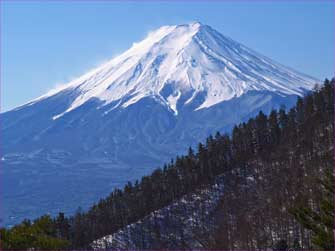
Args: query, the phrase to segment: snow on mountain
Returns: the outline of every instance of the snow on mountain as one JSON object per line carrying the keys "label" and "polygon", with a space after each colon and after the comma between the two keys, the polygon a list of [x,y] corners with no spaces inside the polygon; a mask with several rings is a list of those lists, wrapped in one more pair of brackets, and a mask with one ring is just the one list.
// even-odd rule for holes
{"label": "snow on mountain", "polygon": [[[191,24],[170,26],[164,26],[151,33],[142,41],[133,45],[130,49],[101,66],[74,80],[64,87],[62,91],[69,90],[75,93],[76,98],[63,112],[53,115],[54,120],[77,108],[93,98],[103,101],[103,106],[117,100],[117,104],[112,109],[119,107],[126,107],[137,102],[145,97],[152,97],[168,107],[176,116],[178,112],[178,102],[182,97],[187,95],[188,99],[184,100],[182,104],[188,104],[200,93],[204,93],[205,97],[202,103],[194,109],[198,110],[210,107],[221,102],[240,96],[251,90],[265,90],[279,93],[283,95],[302,95],[304,90],[312,89],[317,80],[283,66],[222,35],[208,26],[197,22]],[[171,86],[170,92],[165,96],[163,90],[167,85]]]}
{"label": "snow on mountain", "polygon": [[3,224],[12,224],[26,218],[33,218],[48,212],[55,215],[60,211],[71,214],[79,206],[86,208],[101,197],[108,195],[113,188],[122,186],[129,180],[134,181],[179,154],[185,153],[189,146],[195,146],[209,135],[218,131],[229,132],[234,125],[255,115],[261,110],[267,113],[283,104],[288,108],[294,104],[297,95],[302,95],[320,81],[279,64],[224,36],[210,27],[197,22],[191,24],[162,27],[148,35],[144,40],[134,44],[130,49],[110,61],[63,86],[11,111],[0,114],[2,142],[1,159],[4,191],[3,200]]}

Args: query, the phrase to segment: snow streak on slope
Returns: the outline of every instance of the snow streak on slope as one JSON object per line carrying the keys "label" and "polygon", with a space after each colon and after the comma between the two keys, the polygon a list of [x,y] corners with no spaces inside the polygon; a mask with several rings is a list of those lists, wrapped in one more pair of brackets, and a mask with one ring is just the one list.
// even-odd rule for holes
{"label": "snow streak on slope", "polygon": [[160,249],[177,250],[181,247],[186,247],[193,250],[206,248],[205,244],[209,236],[213,236],[215,231],[215,212],[224,192],[224,178],[219,176],[216,181],[215,184],[198,190],[193,193],[184,196],[180,199],[161,209],[154,211],[142,219],[127,226],[112,234],[103,237],[94,241],[90,246],[95,250],[153,250],[157,249],[157,243],[160,243]]}
{"label": "snow streak on slope", "polygon": [[[124,53],[98,68],[69,83],[60,91],[71,90],[76,98],[68,108],[60,114],[56,114],[53,118],[56,119],[82,105],[89,100],[95,98],[103,101],[103,105],[117,102],[113,109],[120,107],[126,107],[137,102],[145,97],[152,97],[177,115],[179,106],[190,104],[200,93],[204,97],[200,104],[194,109],[197,110],[210,107],[223,101],[238,97],[251,90],[261,90],[277,92],[283,95],[302,95],[303,91],[311,89],[317,80],[276,63],[269,59],[226,37],[206,25],[197,22],[192,24],[173,26],[164,26],[149,34],[147,38],[140,42],[135,44]],[[37,100],[50,96],[46,95]]]}

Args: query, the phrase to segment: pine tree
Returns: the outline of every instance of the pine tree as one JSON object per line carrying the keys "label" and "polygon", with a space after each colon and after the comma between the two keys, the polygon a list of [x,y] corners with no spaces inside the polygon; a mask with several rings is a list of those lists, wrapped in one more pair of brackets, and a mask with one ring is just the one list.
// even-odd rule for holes
{"label": "pine tree", "polygon": [[334,250],[334,186],[334,175],[331,170],[327,170],[326,174],[326,178],[324,181],[320,181],[323,186],[325,190],[325,196],[321,202],[320,209],[317,211],[312,209],[308,207],[301,207],[294,210],[293,213],[297,220],[299,222],[306,228],[312,231],[313,235],[312,242],[316,248],[321,248],[325,250]]}

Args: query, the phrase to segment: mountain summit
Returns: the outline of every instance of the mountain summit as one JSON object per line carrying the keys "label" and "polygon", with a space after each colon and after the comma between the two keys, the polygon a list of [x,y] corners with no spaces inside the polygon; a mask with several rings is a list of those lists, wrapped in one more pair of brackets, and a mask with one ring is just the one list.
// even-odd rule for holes
{"label": "mountain summit", "polygon": [[288,108],[294,104],[296,97],[310,90],[319,81],[275,62],[224,36],[210,27],[197,22],[184,25],[164,26],[152,32],[142,41],[134,44],[130,49],[101,66],[72,81],[60,89],[53,91],[11,111],[1,114],[2,151],[1,156],[4,192],[3,200],[4,210],[4,221],[6,225],[20,221],[24,218],[33,218],[48,212],[55,214],[59,212],[72,213],[79,206],[85,208],[102,197],[108,195],[113,188],[122,186],[128,181],[138,179],[177,155],[186,152],[189,146],[195,146],[210,134],[229,131],[235,124],[246,120],[261,111],[267,113],[283,104]]}
{"label": "mountain summit", "polygon": [[189,24],[170,26],[164,26],[152,32],[142,41],[133,45],[130,49],[101,66],[66,85],[65,90],[70,90],[75,98],[65,111],[54,115],[52,119],[56,119],[77,108],[93,98],[103,101],[103,106],[114,103],[112,109],[119,107],[126,107],[137,102],[145,97],[152,97],[177,115],[179,106],[187,105],[201,95],[202,99],[195,109],[196,110],[210,107],[219,103],[242,95],[251,90],[259,91],[264,90],[275,92],[282,95],[301,95],[307,89],[311,89],[317,80],[297,72],[281,65],[222,35],[209,26],[197,22]]}

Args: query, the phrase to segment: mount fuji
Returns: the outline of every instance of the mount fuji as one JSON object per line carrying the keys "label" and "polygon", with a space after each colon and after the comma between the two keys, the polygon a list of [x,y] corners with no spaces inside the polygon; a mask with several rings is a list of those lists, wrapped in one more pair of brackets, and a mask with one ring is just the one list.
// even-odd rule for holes
{"label": "mount fuji", "polygon": [[221,34],[207,25],[196,22],[190,24],[170,26],[164,26],[149,34],[144,40],[134,44],[130,49],[106,63],[63,86],[10,111],[1,114],[2,151],[1,155],[3,184],[3,220],[6,225],[11,225],[25,218],[33,218],[46,213],[54,214],[59,212],[72,213],[79,206],[86,208],[100,198],[109,194],[113,188],[122,186],[129,180],[138,179],[177,155],[185,152],[189,146],[194,146],[215,131],[229,132],[233,125],[246,120],[261,110],[266,113],[283,104],[290,108],[297,97],[312,89],[320,81],[282,65]]}

